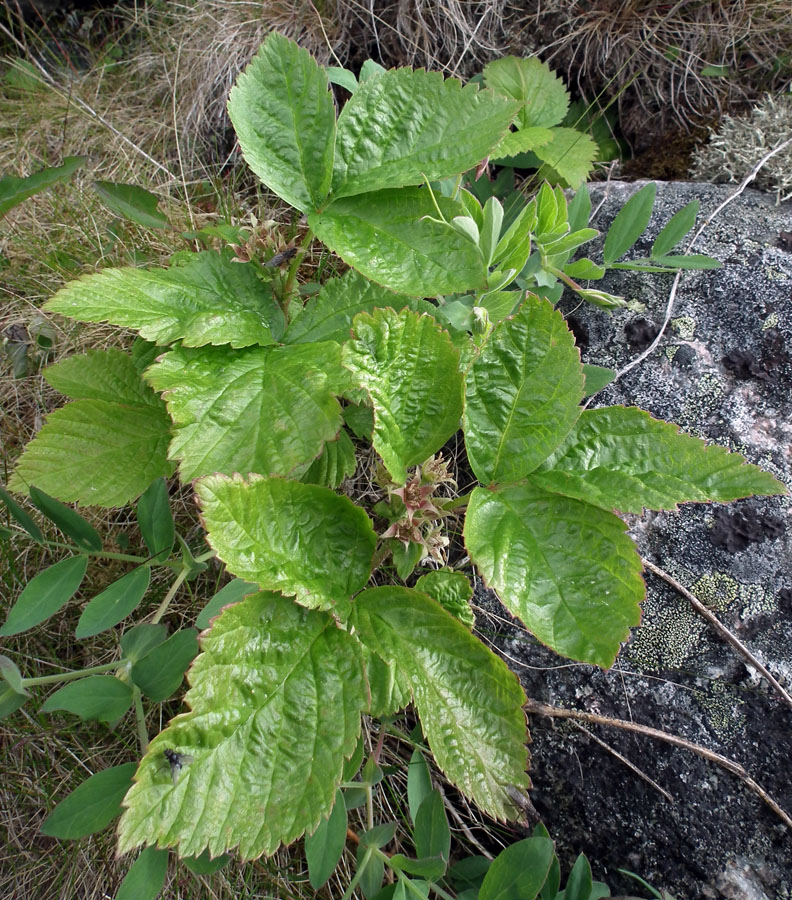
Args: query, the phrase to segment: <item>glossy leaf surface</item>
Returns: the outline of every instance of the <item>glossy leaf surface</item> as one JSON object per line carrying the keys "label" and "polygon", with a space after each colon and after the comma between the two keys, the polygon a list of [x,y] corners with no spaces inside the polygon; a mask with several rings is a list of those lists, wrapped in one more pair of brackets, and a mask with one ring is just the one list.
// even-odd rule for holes
{"label": "glossy leaf surface", "polygon": [[329,191],[333,167],[335,135],[335,110],[326,73],[307,52],[285,37],[273,31],[268,36],[252,61],[238,78],[229,98],[228,111],[246,161],[255,174],[282,199],[303,212],[318,209]]}
{"label": "glossy leaf surface", "polygon": [[[197,855],[207,848],[215,855],[237,846],[243,860],[272,853],[281,842],[288,843],[315,827],[330,812],[341,777],[344,759],[353,753],[360,730],[360,714],[366,702],[359,644],[336,626],[332,616],[299,607],[289,599],[261,593],[225,610],[202,640],[202,651],[189,672],[191,688],[184,699],[191,711],[176,717],[150,744],[124,804],[128,807],[118,828],[121,853],[141,843],[177,846],[181,855]],[[183,767],[175,784],[162,753],[168,747],[193,758]]]}
{"label": "glossy leaf surface", "polygon": [[579,402],[583,395],[584,378],[578,350],[562,316],[549,302],[529,296],[514,317],[495,326],[480,355],[466,373],[465,439],[469,461],[481,483],[517,481],[533,470],[561,443],[580,413]]}
{"label": "glossy leaf surface", "polygon": [[613,663],[620,645],[640,618],[639,604],[644,596],[640,557],[621,520],[613,514],[584,503],[544,491],[531,484],[509,485],[495,491],[475,488],[468,506],[463,536],[469,553],[486,584],[495,590],[503,603],[541,641],[561,655],[607,668]]}
{"label": "glossy leaf surface", "polygon": [[163,345],[181,339],[185,346],[200,346],[208,344],[229,344],[234,347],[271,344],[281,336],[284,326],[283,315],[270,290],[258,277],[252,264],[234,263],[215,251],[204,251],[193,255],[185,264],[165,269],[110,268],[81,278],[62,287],[45,305],[45,309],[86,322],[105,322],[134,329],[147,340]]}
{"label": "glossy leaf surface", "polygon": [[209,473],[301,475],[321,452],[324,442],[335,438],[342,424],[341,411],[328,372],[340,368],[340,348],[333,342],[275,348],[251,348],[236,350],[229,348],[175,349],[165,355],[147,371],[147,378],[164,396],[174,424],[174,436],[169,449],[170,456],[180,460],[180,476],[185,482]]}
{"label": "glossy leaf surface", "polygon": [[472,629],[474,622],[474,617],[470,604],[473,594],[473,589],[469,579],[464,573],[447,568],[443,568],[430,571],[418,578],[415,584],[415,589],[427,594],[468,627]]}
{"label": "glossy leaf surface", "polygon": [[10,636],[26,631],[51,617],[65,605],[79,588],[87,568],[87,556],[77,555],[64,559],[41,572],[29,581],[10,610],[5,623],[0,630],[0,636]]}
{"label": "glossy leaf surface", "polygon": [[[392,290],[421,297],[486,288],[486,273],[482,254],[472,242],[448,225],[424,217],[437,218],[437,211],[427,188],[414,187],[380,191],[354,197],[342,198],[332,203],[320,214],[309,215],[308,222],[316,236],[347,263],[369,279]],[[459,204],[437,195],[436,200],[447,221],[465,212]]]}
{"label": "glossy leaf surface", "polygon": [[110,722],[120,719],[132,705],[132,691],[129,685],[112,675],[97,675],[83,678],[65,685],[50,695],[40,709],[40,713],[61,710],[72,713],[83,719]]}
{"label": "glossy leaf surface", "polygon": [[[122,506],[137,496],[158,476],[171,474],[172,468],[166,457],[170,423],[163,402],[141,378],[132,357],[118,350],[90,350],[87,354],[70,357],[47,370],[44,376],[51,385],[75,400],[49,414],[46,423],[25,449],[17,464],[10,486],[19,491],[32,484],[68,502],[76,501],[84,505]],[[96,533],[90,546],[81,544],[89,549],[101,549],[101,540]],[[77,530],[80,534],[90,527],[86,523]]]}
{"label": "glossy leaf surface", "polygon": [[131,614],[140,603],[150,583],[151,569],[147,566],[140,566],[118,579],[99,594],[92,598],[84,608],[75,631],[75,636],[80,639],[92,636],[112,627]]}
{"label": "glossy leaf surface", "polygon": [[450,780],[494,818],[513,818],[517,812],[507,788],[521,790],[529,784],[525,769],[527,763],[525,718],[522,709],[524,694],[516,678],[501,661],[440,605],[418,591],[399,587],[385,587],[366,590],[355,599],[352,617],[361,639],[392,665],[396,665],[408,679],[426,736],[438,765]]}
{"label": "glossy leaf surface", "polygon": [[238,477],[209,476],[196,483],[196,492],[202,506],[208,541],[232,573],[265,589],[296,595],[297,601],[307,606],[329,609],[335,607],[341,614],[349,605],[349,596],[362,588],[369,577],[376,536],[368,516],[349,499],[323,487],[279,479],[251,478],[249,483]]}
{"label": "glossy leaf surface", "polygon": [[475,166],[487,156],[507,129],[518,108],[517,103],[470,85],[464,87],[456,78],[444,79],[440,73],[400,68],[385,73],[360,85],[339,115],[332,193],[338,198],[454,176]]}
{"label": "glossy leaf surface", "polygon": [[344,480],[355,472],[356,466],[355,447],[346,429],[342,428],[335,440],[325,443],[322,453],[310,466],[301,479],[305,483],[316,484],[331,488],[338,488]]}
{"label": "glossy leaf surface", "polygon": [[43,834],[60,839],[76,839],[102,830],[121,813],[121,802],[131,783],[136,767],[135,763],[126,763],[96,773],[78,786],[75,790],[59,803],[43,823],[40,830]]}
{"label": "glossy leaf surface", "polygon": [[345,366],[352,371],[358,386],[367,391],[374,409],[374,429],[372,442],[395,482],[404,484],[407,467],[421,463],[439,449],[458,428],[462,410],[462,377],[459,371],[459,355],[447,333],[441,330],[434,318],[404,310],[400,314],[384,308],[371,314],[360,314],[354,321],[355,338],[343,347],[342,359]]}
{"label": "glossy leaf surface", "polygon": [[407,706],[412,699],[409,683],[400,669],[386,662],[376,652],[365,646],[363,650],[370,699],[370,703],[366,711],[374,718],[381,718],[394,715]]}
{"label": "glossy leaf surface", "polygon": [[725,502],[748,496],[786,493],[785,485],[757,466],[746,464],[745,457],[681,432],[676,425],[654,419],[645,411],[632,407],[615,406],[584,411],[565,441],[531,476],[531,482],[551,491],[591,503],[604,509],[640,513],[645,509],[675,509],[677,503],[710,500]]}
{"label": "glossy leaf surface", "polygon": [[303,308],[291,321],[284,336],[284,343],[303,343],[330,340],[342,343],[350,339],[352,331],[352,321],[359,312],[372,312],[376,308],[390,307],[399,310],[405,307],[416,308],[420,305],[429,306],[405,295],[393,292],[365,278],[354,270],[349,270],[339,278],[333,278],[324,283],[316,296],[310,299]]}

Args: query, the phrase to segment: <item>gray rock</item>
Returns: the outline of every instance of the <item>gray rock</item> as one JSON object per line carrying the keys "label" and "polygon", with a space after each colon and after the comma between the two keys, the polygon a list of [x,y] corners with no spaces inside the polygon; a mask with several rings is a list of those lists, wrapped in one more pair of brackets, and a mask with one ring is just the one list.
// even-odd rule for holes
{"label": "gray rock", "polygon": [[[615,873],[618,866],[635,872],[683,900],[705,897],[780,900],[792,897],[792,834],[766,805],[731,774],[686,751],[618,730],[585,726],[674,796],[672,802],[572,723],[531,717],[533,798],[568,869],[576,852],[584,852],[615,892],[635,893],[636,884]],[[776,207],[771,198],[749,189],[717,217],[693,249],[725,263],[718,271],[684,273],[665,337],[650,357],[595,397],[593,405],[634,404],[681,426],[682,430],[732,448],[792,485],[792,257],[778,234],[792,231],[792,203]],[[690,608],[687,601],[648,571],[643,619],[609,673],[558,658],[515,624],[490,592],[478,586],[479,627],[506,656],[532,699],[650,725],[703,745],[738,762],[787,810],[792,813],[792,711]],[[792,690],[792,534],[789,497],[748,499],[729,505],[688,505],[675,512],[627,517],[641,555],[669,573],[709,605],[786,687]],[[646,347],[662,323],[673,276],[614,272],[596,286],[626,297],[631,306],[612,315],[563,301],[585,361],[619,369]],[[735,190],[731,187],[667,182],[658,186],[658,198],[648,231],[630,255],[647,256],[653,239],[674,212],[696,197],[701,200],[700,222]],[[638,184],[613,184],[593,190],[595,204],[608,192],[595,225],[603,231]]]}

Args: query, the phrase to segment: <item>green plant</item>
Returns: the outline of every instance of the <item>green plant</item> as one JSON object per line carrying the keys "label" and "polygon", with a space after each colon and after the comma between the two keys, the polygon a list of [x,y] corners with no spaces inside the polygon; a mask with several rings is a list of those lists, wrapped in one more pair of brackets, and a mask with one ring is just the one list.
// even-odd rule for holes
{"label": "green plant", "polygon": [[[613,305],[619,298],[581,288],[570,276],[598,277],[590,260],[568,263],[570,253],[591,237],[584,190],[568,205],[562,190],[544,186],[505,229],[503,206],[453,187],[496,149],[527,103],[420,71],[372,72],[336,117],[325,71],[293,43],[272,33],[231,94],[229,109],[247,162],[267,186],[307,217],[309,229],[285,273],[230,250],[177,253],[168,270],[111,269],[71,282],[46,303],[49,311],[134,329],[140,334],[130,353],[97,350],[55,364],[44,377],[72,401],[54,413],[20,458],[10,483],[72,538],[71,555],[29,582],[0,633],[15,635],[54,614],[79,588],[89,557],[105,555],[101,539],[63,501],[119,507],[142,496],[137,516],[151,556],[87,605],[85,634],[130,616],[145,592],[151,564],[171,567],[177,576],[152,621],[125,632],[119,662],[141,722],[141,694],[156,702],[174,693],[192,657],[185,711],[149,743],[141,733],[142,763],[97,773],[54,810],[48,834],[82,835],[87,799],[103,796],[101,825],[111,821],[124,794],[119,850],[146,845],[135,871],[161,871],[162,848],[176,847],[183,857],[269,854],[331,817],[341,784],[353,790],[362,713],[387,721],[412,700],[436,762],[451,782],[497,820],[520,818],[528,785],[522,687],[506,666],[472,632],[465,553],[508,608],[543,642],[564,656],[607,667],[638,618],[644,587],[639,556],[614,511],[673,508],[678,503],[784,492],[781,483],[737,455],[694,439],[634,408],[581,409],[587,377],[602,381],[603,372],[585,371],[563,318],[549,301],[512,284],[545,288],[559,280],[591,301]],[[236,580],[212,601],[213,620],[198,649],[192,628],[166,638],[159,622],[179,586],[215,553]],[[170,557],[174,536],[163,479],[177,460],[182,481],[194,483],[211,552]],[[304,300],[295,280],[306,248],[315,235],[353,268]],[[630,249],[646,226],[654,197],[644,192],[627,204],[605,240],[604,259],[610,265]],[[649,271],[712,262],[668,255],[696,219],[690,207],[675,216],[654,244]],[[370,870],[367,897],[381,884],[380,852],[393,828],[369,822],[358,875]],[[6,711],[24,702],[28,688],[44,682],[3,664]],[[41,537],[25,511],[4,494],[10,516],[37,541]],[[440,453],[461,426],[466,448],[453,467]],[[57,701],[84,713],[92,687]],[[357,470],[368,483],[366,491],[341,488]],[[377,779],[376,757],[364,767],[363,791]],[[415,580],[414,569],[426,559],[443,565]],[[535,240],[539,263],[526,273]]]}

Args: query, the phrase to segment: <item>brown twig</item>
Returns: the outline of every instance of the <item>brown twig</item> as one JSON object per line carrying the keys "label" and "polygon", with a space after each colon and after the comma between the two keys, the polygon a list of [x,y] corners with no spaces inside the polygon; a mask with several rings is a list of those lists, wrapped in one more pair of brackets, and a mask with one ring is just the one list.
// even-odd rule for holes
{"label": "brown twig", "polygon": [[692,752],[726,769],[739,778],[748,788],[759,796],[781,819],[788,828],[792,831],[792,818],[748,773],[739,763],[683,738],[657,729],[631,722],[602,716],[577,710],[551,706],[529,699],[525,705],[526,712],[550,717],[584,721],[593,724],[615,727],[645,736],[654,738]]}
{"label": "brown twig", "polygon": [[684,597],[689,602],[696,612],[708,621],[717,632],[747,663],[761,674],[775,690],[787,705],[792,709],[792,696],[746,646],[720,622],[718,618],[687,589],[669,574],[652,563],[642,559],[644,567],[666,582]]}

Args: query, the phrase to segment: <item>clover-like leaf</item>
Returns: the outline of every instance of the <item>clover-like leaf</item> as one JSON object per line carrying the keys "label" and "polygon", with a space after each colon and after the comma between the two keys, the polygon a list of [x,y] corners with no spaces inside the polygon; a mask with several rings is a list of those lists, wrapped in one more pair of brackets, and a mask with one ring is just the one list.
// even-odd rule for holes
{"label": "clover-like leaf", "polygon": [[171,458],[179,459],[181,478],[186,482],[206,473],[302,475],[321,452],[324,442],[336,438],[342,423],[341,410],[328,374],[340,370],[340,348],[336,343],[326,342],[273,348],[178,348],[166,354],[145,373],[147,378],[164,396],[174,424],[174,436],[169,451]]}
{"label": "clover-like leaf", "polygon": [[462,410],[462,377],[459,371],[459,355],[450,338],[432,317],[407,310],[397,313],[391,309],[379,309],[371,315],[361,314],[354,319],[355,339],[344,345],[342,355],[343,364],[351,370],[359,386],[368,392],[374,409],[374,429],[372,442],[395,482],[404,484],[407,467],[421,463],[438,450],[458,428]]}
{"label": "clover-like leaf", "polygon": [[256,175],[282,199],[303,212],[318,209],[330,189],[333,165],[335,137],[335,110],[326,73],[307,51],[277,32],[271,32],[252,61],[238,78],[229,98],[228,111],[246,161]]}
{"label": "clover-like leaf", "polygon": [[548,128],[559,124],[565,116],[569,103],[569,95],[561,79],[544,63],[536,57],[524,58],[510,56],[489,62],[483,69],[484,83],[500,95],[518,100],[521,104],[516,121],[521,129],[539,127]]}
{"label": "clover-like leaf", "polygon": [[579,354],[561,313],[555,310],[550,302],[529,295],[517,315],[495,327],[478,358],[467,371],[465,418],[465,438],[468,457],[474,472],[482,483],[517,481],[536,468],[563,440],[579,416],[584,380]]}
{"label": "clover-like leaf", "polygon": [[300,604],[326,609],[335,608],[342,613],[349,608],[349,596],[362,588],[369,577],[376,536],[368,516],[349,499],[323,487],[275,478],[252,477],[248,483],[239,477],[207,476],[196,483],[196,492],[201,503],[208,541],[233,574],[267,589],[295,595]]}
{"label": "clover-like leaf", "polygon": [[390,290],[365,278],[352,268],[339,278],[333,278],[324,283],[316,297],[310,299],[298,314],[292,318],[283,339],[286,344],[336,340],[340,344],[350,339],[352,331],[352,321],[359,312],[372,312],[376,308],[390,307],[398,311],[406,307],[420,311],[431,312],[434,308],[428,303]]}
{"label": "clover-like leaf", "polygon": [[454,176],[475,166],[488,155],[508,128],[518,108],[518,103],[472,85],[463,86],[456,78],[444,79],[440,73],[400,68],[385,73],[360,85],[339,115],[332,192],[336,198],[409,185]]}
{"label": "clover-like leaf", "polygon": [[118,350],[91,350],[86,354],[68,358],[47,370],[45,376],[52,386],[77,399],[50,413],[44,426],[27,446],[19,460],[9,484],[12,490],[24,491],[32,484],[66,502],[112,507],[122,506],[134,499],[158,476],[172,474],[173,466],[167,459],[167,447],[170,436],[170,422],[163,402],[142,380],[130,356]]}
{"label": "clover-like leaf", "polygon": [[185,346],[201,346],[207,344],[229,344],[233,347],[270,344],[280,339],[284,328],[283,314],[272,295],[271,288],[259,279],[252,264],[234,263],[215,251],[203,251],[192,256],[185,264],[164,269],[110,268],[69,283],[46,302],[45,309],[86,322],[105,322],[137,330],[143,338],[163,345],[181,339]]}
{"label": "clover-like leaf", "polygon": [[472,560],[488,586],[495,590],[503,603],[540,641],[563,656],[608,668],[613,663],[620,645],[640,618],[639,604],[645,593],[639,554],[619,517],[589,504],[550,493],[530,483],[506,486],[493,491],[475,487],[469,503],[464,528],[465,543]]}
{"label": "clover-like leaf", "polygon": [[717,445],[708,445],[698,438],[681,433],[676,425],[654,419],[645,410],[615,406],[584,411],[565,441],[530,477],[530,481],[548,490],[591,503],[604,509],[640,513],[645,509],[675,509],[677,503],[710,500],[725,502],[748,496],[787,493],[786,487],[770,474],[746,462],[744,457]]}
{"label": "clover-like leaf", "polygon": [[[356,639],[336,626],[333,616],[297,606],[291,600],[264,592],[226,609],[202,638],[202,649],[188,675],[191,686],[184,700],[191,710],[176,717],[151,743],[138,768],[119,827],[120,853],[142,844],[177,847],[181,856],[199,855],[206,848],[214,856],[237,846],[243,860],[274,852],[280,843],[289,843],[313,828],[330,812],[342,774],[344,760],[354,752],[360,730],[360,715],[366,703],[360,647]],[[167,749],[179,754],[184,763],[173,778],[163,752]]]}
{"label": "clover-like leaf", "polygon": [[526,698],[515,675],[453,616],[425,594],[408,588],[388,586],[370,589],[357,596],[353,609],[353,621],[362,641],[402,672],[410,685],[423,728],[436,761],[448,778],[490,815],[499,819],[514,818],[518,812],[511,794],[528,786],[525,718],[521,708]]}
{"label": "clover-like leaf", "polygon": [[[441,221],[436,221],[437,210],[428,190],[419,186],[400,189],[384,190],[336,200],[319,214],[309,215],[308,221],[316,236],[347,263],[369,279],[395,291],[421,297],[486,288],[486,269],[481,251],[469,239]],[[459,203],[437,195],[436,201],[447,222],[466,211]]]}

